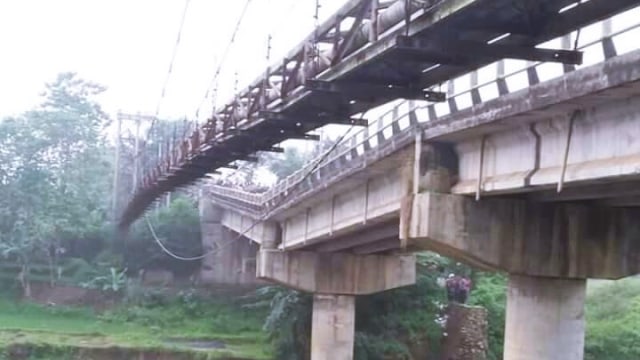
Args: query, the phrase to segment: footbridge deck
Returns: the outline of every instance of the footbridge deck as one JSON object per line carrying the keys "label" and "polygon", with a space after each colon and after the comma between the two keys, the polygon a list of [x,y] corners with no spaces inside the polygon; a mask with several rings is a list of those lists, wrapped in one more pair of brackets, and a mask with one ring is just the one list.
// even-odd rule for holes
{"label": "footbridge deck", "polygon": [[445,100],[443,94],[434,90],[436,85],[501,59],[510,58],[548,62],[561,62],[568,65],[581,63],[583,57],[569,46],[558,49],[544,49],[535,46],[638,5],[639,0],[591,0],[586,2],[571,0],[514,1],[510,0],[465,0],[385,1],[351,0],[280,62],[272,67],[225,106],[217,110],[208,122],[174,147],[175,151],[143,177],[121,218],[120,225],[126,227],[144,212],[147,207],[162,194],[194,182],[216,169],[227,166],[238,160],[250,160],[256,151],[280,151],[275,145],[286,139],[296,138],[313,139],[309,131],[330,123],[363,125],[367,122],[352,116],[395,99],[410,99],[435,102]]}

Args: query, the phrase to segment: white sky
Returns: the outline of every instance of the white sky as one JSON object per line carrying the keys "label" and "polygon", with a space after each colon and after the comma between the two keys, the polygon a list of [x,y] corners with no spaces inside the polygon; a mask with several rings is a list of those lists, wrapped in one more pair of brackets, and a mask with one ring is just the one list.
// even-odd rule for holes
{"label": "white sky", "polygon": [[[40,101],[38,96],[46,82],[54,80],[57,74],[64,71],[75,71],[85,78],[106,85],[108,90],[100,100],[107,111],[113,115],[120,109],[126,112],[155,113],[174,47],[185,0],[0,0],[0,117],[18,114],[31,108]],[[193,118],[207,90],[246,0],[190,0],[178,51],[159,114],[163,118]],[[239,88],[243,88],[257,77],[267,66],[266,53],[268,33],[273,35],[271,64],[275,62],[313,30],[316,0],[251,0],[249,9],[225,63],[219,81],[219,104],[227,101],[234,93],[235,73],[238,73]],[[637,48],[638,30],[617,37],[616,45],[621,52]],[[613,22],[613,31],[637,22],[640,10],[636,9],[616,17]],[[321,0],[320,22],[331,15],[347,0]],[[581,43],[587,43],[601,36],[601,25],[595,24],[581,33]],[[597,46],[585,53],[585,66],[602,60]],[[542,81],[560,70],[560,65],[551,65],[540,72]],[[481,83],[495,77],[494,67],[489,67],[489,71],[481,70],[479,76]],[[209,116],[212,106],[209,98],[200,111],[200,119]],[[507,63],[507,73],[523,66],[525,62],[511,61]],[[456,91],[468,87],[469,79],[459,78]],[[514,85],[526,86],[525,80],[513,78]],[[366,118],[375,119],[373,111]],[[439,104],[438,109],[447,105]]]}
{"label": "white sky", "polygon": [[[100,101],[113,118],[118,110],[154,114],[168,70],[186,0],[0,0],[0,118],[21,113],[37,105],[45,83],[53,81],[59,72],[75,71],[82,77],[105,85],[108,89]],[[194,118],[229,40],[246,0],[190,0],[180,44],[159,114],[163,118]],[[230,53],[223,66],[219,84],[218,104],[226,101],[233,95],[236,71],[240,89],[254,80],[266,67],[267,36],[273,34],[271,64],[278,60],[314,29],[315,0],[251,0],[251,4]],[[640,28],[615,38],[620,53],[636,49]],[[613,31],[638,22],[640,10],[636,9],[619,16],[613,22]],[[320,22],[331,15],[347,0],[321,0]],[[581,43],[587,43],[601,36],[601,26],[597,24],[582,32]],[[585,66],[603,60],[597,46],[585,53]],[[495,78],[495,68],[489,67],[479,72],[480,83]],[[556,73],[562,68],[558,65],[550,65],[548,69],[541,69],[540,76],[543,81]],[[209,116],[212,106],[209,98],[200,111],[200,119]],[[456,81],[457,92],[469,86],[469,79],[461,78]],[[512,61],[507,63],[507,73],[523,66],[524,62]],[[527,81],[513,77],[510,86],[525,87]],[[468,106],[464,99],[460,97],[458,106]],[[446,104],[439,104],[435,110],[446,110]],[[375,119],[374,110],[366,118]]]}
{"label": "white sky", "polygon": [[[52,81],[59,72],[74,71],[84,78],[98,82],[109,88],[101,100],[107,111],[113,114],[119,109],[129,112],[155,113],[177,35],[185,0],[0,0],[0,117],[18,114],[36,105],[45,82]],[[241,0],[190,0],[179,48],[160,113],[164,117],[193,117],[204,96],[217,66],[245,2]],[[278,59],[312,30],[314,25],[315,0],[252,0],[240,31],[223,68],[219,89],[221,93],[219,101],[226,101],[233,91],[237,71],[240,89],[252,81],[266,66],[266,40],[269,33],[273,34],[272,60]],[[321,0],[320,20],[331,15],[346,0]],[[201,112],[208,116],[211,108],[209,99]]]}

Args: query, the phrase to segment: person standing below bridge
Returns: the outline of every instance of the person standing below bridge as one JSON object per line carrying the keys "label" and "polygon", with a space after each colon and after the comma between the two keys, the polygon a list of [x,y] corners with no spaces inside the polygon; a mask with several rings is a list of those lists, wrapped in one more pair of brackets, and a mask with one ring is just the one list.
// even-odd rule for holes
{"label": "person standing below bridge", "polygon": [[466,303],[472,284],[471,280],[467,277],[458,275],[449,274],[445,284],[446,284],[447,296],[449,302],[454,302],[462,304]]}
{"label": "person standing below bridge", "polygon": [[468,277],[460,276],[458,282],[457,281],[456,301],[460,303],[461,304],[465,304],[468,298],[471,289],[472,283],[470,279]]}

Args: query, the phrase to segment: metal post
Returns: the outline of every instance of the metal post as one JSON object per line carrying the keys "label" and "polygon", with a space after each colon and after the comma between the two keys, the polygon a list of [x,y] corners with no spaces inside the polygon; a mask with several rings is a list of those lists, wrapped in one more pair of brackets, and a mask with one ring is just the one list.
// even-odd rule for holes
{"label": "metal post", "polygon": [[112,219],[115,219],[117,217],[118,209],[119,182],[120,168],[121,137],[122,125],[122,120],[120,111],[117,116],[116,123],[116,139],[115,150],[114,171],[112,199]]}
{"label": "metal post", "polygon": [[134,151],[134,166],[132,178],[132,183],[131,192],[134,192],[138,184],[138,176],[140,163],[139,158],[140,158],[139,149],[140,125],[141,125],[139,113],[135,120],[135,128]]}

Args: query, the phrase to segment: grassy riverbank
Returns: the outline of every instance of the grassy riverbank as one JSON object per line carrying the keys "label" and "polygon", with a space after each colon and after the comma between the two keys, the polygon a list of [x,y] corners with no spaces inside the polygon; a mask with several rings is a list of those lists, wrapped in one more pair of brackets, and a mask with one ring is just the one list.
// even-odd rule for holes
{"label": "grassy riverbank", "polygon": [[0,355],[10,359],[9,352],[31,352],[25,359],[67,359],[78,351],[90,349],[111,349],[167,353],[174,353],[177,359],[268,359],[271,351],[261,330],[262,320],[255,312],[248,312],[233,305],[221,303],[210,303],[199,305],[199,309],[189,308],[179,304],[167,304],[153,308],[138,306],[121,307],[96,315],[91,309],[77,308],[44,307],[32,304],[17,303],[4,299],[0,300]]}

